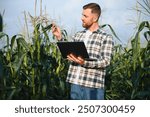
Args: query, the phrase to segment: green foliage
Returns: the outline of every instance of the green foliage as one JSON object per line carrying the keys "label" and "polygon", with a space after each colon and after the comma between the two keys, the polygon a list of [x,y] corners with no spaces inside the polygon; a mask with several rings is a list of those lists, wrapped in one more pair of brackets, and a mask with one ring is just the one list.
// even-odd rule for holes
{"label": "green foliage", "polygon": [[[7,45],[3,48],[0,51],[0,99],[69,99],[69,88],[66,84],[65,81],[67,73],[68,65],[67,61],[62,58],[54,42],[52,42],[48,35],[51,29],[51,24],[44,27],[42,24],[38,23],[35,27],[32,38],[33,42],[32,43],[27,43],[23,35],[15,35],[10,39],[8,35],[1,32],[0,35],[0,39],[7,39]],[[140,25],[137,32],[133,38],[131,42],[131,48],[123,47],[120,45],[115,45],[112,58],[111,65],[107,68],[106,83],[106,99],[150,99],[150,42],[149,38],[150,36],[150,25],[148,21],[143,21]],[[141,35],[142,33],[147,41],[147,47],[142,48],[140,43]],[[65,38],[67,33],[65,31],[63,34]]]}
{"label": "green foliage", "polygon": [[[49,38],[48,34],[51,29],[52,25],[51,24],[47,26],[44,27],[43,25],[39,23],[35,27],[32,38],[33,42],[32,44],[26,42],[24,36],[20,35],[16,35],[11,38],[10,45],[9,42],[10,39],[8,35],[1,32],[0,35],[0,39],[7,39],[7,45],[3,48],[0,51],[1,74],[0,79],[0,99],[68,99],[68,88],[65,82],[66,75],[68,65],[66,60],[62,59],[62,58],[55,44],[56,43],[51,42]],[[15,47],[15,43],[16,41],[16,45]]]}
{"label": "green foliage", "polygon": [[[31,19],[32,25],[34,29],[31,37],[32,41],[30,44],[26,40],[30,37],[27,22],[26,14],[25,14],[26,25],[28,36],[26,37],[23,35],[17,34],[10,38],[6,33],[0,32],[0,39],[5,39],[7,43],[0,51],[0,99],[33,99],[69,99],[69,88],[65,81],[67,73],[68,67],[68,62],[62,58],[59,51],[56,46],[55,42],[53,39],[54,37],[49,36],[51,30],[52,24],[48,24],[47,18],[41,15],[38,17],[33,17],[29,14]],[[150,21],[142,21],[139,26],[137,33],[133,36],[130,48],[126,47],[122,47],[122,45],[115,45],[112,58],[111,63],[109,67],[107,67],[106,80],[106,99],[150,99]],[[143,0],[143,4],[140,2],[138,2],[141,7],[143,7],[143,13],[149,16],[149,10],[150,8],[148,0]],[[102,25],[102,29],[103,27],[108,26],[115,37],[120,40],[113,29],[110,24]],[[145,38],[148,44],[144,47],[141,47],[141,38]],[[64,29],[62,34],[67,40],[67,33]],[[42,24],[44,20],[45,24]]]}
{"label": "green foliage", "polygon": [[[150,35],[149,30],[150,32],[150,25],[148,21],[142,21],[140,25],[136,34],[132,40],[131,43],[131,48],[123,47],[121,45],[115,46],[114,51],[114,52],[111,63],[107,70],[106,83],[106,99],[150,99],[150,41],[149,39]],[[145,38],[147,41],[147,46],[143,48],[141,46],[140,41],[141,37],[141,33],[143,33]]]}

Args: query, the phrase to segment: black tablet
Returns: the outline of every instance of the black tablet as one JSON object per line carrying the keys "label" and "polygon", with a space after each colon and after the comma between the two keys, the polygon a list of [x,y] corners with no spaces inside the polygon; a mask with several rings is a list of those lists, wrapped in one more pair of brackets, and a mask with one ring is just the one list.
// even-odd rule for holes
{"label": "black tablet", "polygon": [[62,56],[64,57],[62,58],[67,58],[67,55],[72,53],[73,54],[76,56],[79,56],[83,58],[84,59],[89,59],[89,56],[86,49],[84,42],[57,42],[57,45],[60,51]]}

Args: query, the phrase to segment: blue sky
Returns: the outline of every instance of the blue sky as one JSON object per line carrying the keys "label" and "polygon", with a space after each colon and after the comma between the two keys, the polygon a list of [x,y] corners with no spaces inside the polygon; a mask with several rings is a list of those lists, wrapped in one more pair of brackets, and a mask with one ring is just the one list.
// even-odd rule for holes
{"label": "blue sky", "polygon": [[[137,19],[136,12],[130,9],[134,8],[137,0],[44,0],[42,1],[43,11],[45,7],[49,18],[51,19],[55,19],[58,25],[62,26],[64,28],[70,33],[83,29],[81,23],[82,6],[90,2],[94,2],[98,3],[101,7],[102,11],[102,14],[99,23],[102,24],[110,24],[114,29],[122,41],[123,44],[126,44],[131,36],[132,36],[134,32],[133,27],[134,29],[134,25],[129,22],[130,19],[135,20]],[[0,0],[0,13],[2,13],[5,9],[4,18],[4,23],[6,24],[5,29],[4,31],[11,36],[21,32],[24,24],[24,17],[23,13],[24,11],[29,12],[34,16],[34,8],[35,0]],[[40,0],[36,0],[38,1],[37,8],[37,14],[39,13],[40,9]]]}

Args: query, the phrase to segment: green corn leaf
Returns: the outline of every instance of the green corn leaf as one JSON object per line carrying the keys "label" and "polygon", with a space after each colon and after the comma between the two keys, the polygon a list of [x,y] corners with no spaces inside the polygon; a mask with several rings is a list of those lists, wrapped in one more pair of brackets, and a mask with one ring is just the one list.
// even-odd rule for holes
{"label": "green corn leaf", "polygon": [[52,26],[54,25],[51,24],[47,26],[42,29],[44,33],[45,32],[49,30],[50,31]]}
{"label": "green corn leaf", "polygon": [[13,49],[14,45],[17,35],[14,35],[11,40],[11,51]]}
{"label": "green corn leaf", "polygon": [[113,35],[121,42],[120,38],[117,36],[114,30],[111,26],[112,25],[106,24],[105,24],[101,26],[103,28],[107,26],[109,27]]}
{"label": "green corn leaf", "polygon": [[47,85],[45,83],[42,88],[42,93],[44,98],[46,95],[46,91],[47,93],[46,88],[47,90]]}
{"label": "green corn leaf", "polygon": [[9,36],[6,34],[2,32],[0,32],[0,39],[4,39],[2,38],[6,37],[7,43],[7,47],[9,50]]}
{"label": "green corn leaf", "polygon": [[18,44],[25,48],[27,50],[29,50],[29,48],[28,44],[25,40],[24,38],[21,37],[17,38],[17,40]]}
{"label": "green corn leaf", "polygon": [[147,41],[149,41],[150,39],[150,31],[146,31],[145,33],[144,31],[144,36]]}
{"label": "green corn leaf", "polygon": [[23,60],[26,55],[26,53],[25,53],[20,56],[15,55],[17,56],[14,62],[10,63],[12,64],[11,67],[13,67],[13,68],[16,73],[22,65]]}
{"label": "green corn leaf", "polygon": [[146,27],[150,29],[149,22],[147,21],[142,21],[144,22],[140,23],[138,30],[138,32],[140,32]]}

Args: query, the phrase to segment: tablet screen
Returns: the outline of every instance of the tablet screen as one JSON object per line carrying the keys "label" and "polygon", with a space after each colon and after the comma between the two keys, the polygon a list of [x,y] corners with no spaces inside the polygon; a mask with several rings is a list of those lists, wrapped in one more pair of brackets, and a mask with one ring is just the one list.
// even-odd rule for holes
{"label": "tablet screen", "polygon": [[84,59],[88,59],[89,57],[89,56],[86,49],[84,42],[57,42],[57,45],[63,57],[63,58],[67,58],[67,55],[72,53],[73,54],[78,57],[80,56],[81,57]]}

